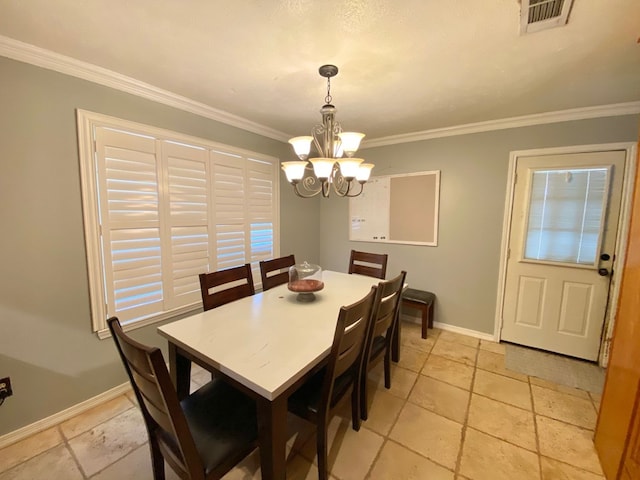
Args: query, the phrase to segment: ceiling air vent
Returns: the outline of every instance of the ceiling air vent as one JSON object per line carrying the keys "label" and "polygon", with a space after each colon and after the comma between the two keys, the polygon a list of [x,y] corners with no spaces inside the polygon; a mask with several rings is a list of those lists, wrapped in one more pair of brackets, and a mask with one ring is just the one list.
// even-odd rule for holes
{"label": "ceiling air vent", "polygon": [[573,0],[521,0],[521,34],[531,33],[546,29],[565,25],[567,23],[569,12],[572,6]]}

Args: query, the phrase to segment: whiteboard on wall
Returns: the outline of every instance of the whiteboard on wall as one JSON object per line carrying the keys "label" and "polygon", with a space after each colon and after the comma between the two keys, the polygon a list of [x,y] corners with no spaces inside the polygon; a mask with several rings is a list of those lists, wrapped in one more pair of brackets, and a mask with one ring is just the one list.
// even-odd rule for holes
{"label": "whiteboard on wall", "polygon": [[396,243],[437,246],[440,171],[427,171],[405,174],[373,177],[366,183],[362,194],[349,199],[349,239],[353,241]]}

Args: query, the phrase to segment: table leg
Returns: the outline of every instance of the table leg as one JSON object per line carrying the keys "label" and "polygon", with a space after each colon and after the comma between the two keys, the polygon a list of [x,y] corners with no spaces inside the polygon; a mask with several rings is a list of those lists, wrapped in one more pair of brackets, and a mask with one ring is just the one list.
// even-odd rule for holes
{"label": "table leg", "polygon": [[257,400],[257,409],[259,433],[259,448],[260,454],[262,479],[267,480],[284,480],[286,476],[286,442],[287,420],[287,400],[286,396],[282,395],[271,401],[261,396]]}
{"label": "table leg", "polygon": [[190,385],[191,365],[191,361],[187,358],[181,355],[177,348],[173,343],[169,343],[169,358],[171,379],[176,387],[177,394],[179,399],[182,399],[189,395]]}

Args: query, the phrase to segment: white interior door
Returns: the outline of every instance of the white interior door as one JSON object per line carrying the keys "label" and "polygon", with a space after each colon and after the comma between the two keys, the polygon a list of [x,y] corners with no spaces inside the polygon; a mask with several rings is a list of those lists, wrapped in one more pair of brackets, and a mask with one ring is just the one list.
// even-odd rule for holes
{"label": "white interior door", "polygon": [[625,152],[621,151],[537,156],[520,158],[517,164],[504,296],[501,339],[506,341],[591,360],[597,360],[606,311],[612,270],[623,180]]}

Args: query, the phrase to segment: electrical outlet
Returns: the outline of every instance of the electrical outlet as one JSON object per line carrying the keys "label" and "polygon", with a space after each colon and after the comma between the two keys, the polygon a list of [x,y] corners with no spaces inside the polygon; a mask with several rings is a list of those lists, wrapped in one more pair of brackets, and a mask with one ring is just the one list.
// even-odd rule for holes
{"label": "electrical outlet", "polygon": [[0,379],[0,401],[2,401],[6,398],[12,395],[12,393],[13,393],[11,388],[10,377],[7,377]]}

